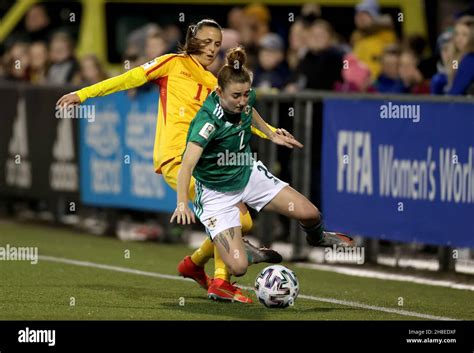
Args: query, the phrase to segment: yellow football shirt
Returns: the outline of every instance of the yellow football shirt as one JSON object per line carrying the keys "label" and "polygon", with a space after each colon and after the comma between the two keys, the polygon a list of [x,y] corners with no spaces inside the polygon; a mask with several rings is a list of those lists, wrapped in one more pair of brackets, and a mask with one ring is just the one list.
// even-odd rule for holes
{"label": "yellow football shirt", "polygon": [[[148,82],[155,82],[160,89],[158,113],[153,158],[154,167],[156,172],[161,173],[161,165],[183,154],[185,148],[187,132],[191,121],[193,119],[207,97],[217,87],[217,79],[211,72],[207,70],[196,60],[189,55],[183,54],[166,54],[123,74],[82,89],[76,92],[82,102],[88,98],[110,94],[118,91],[140,86]],[[252,129],[254,133],[262,137],[266,138],[265,134],[256,129]],[[273,130],[276,128],[268,126]]]}

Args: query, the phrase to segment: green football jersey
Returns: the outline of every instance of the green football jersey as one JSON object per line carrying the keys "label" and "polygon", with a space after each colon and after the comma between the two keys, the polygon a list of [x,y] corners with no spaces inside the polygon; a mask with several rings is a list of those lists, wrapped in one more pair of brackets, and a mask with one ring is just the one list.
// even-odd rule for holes
{"label": "green football jersey", "polygon": [[211,190],[226,192],[244,189],[248,182],[253,164],[253,159],[249,143],[251,135],[252,109],[255,104],[256,98],[255,90],[250,90],[248,104],[241,113],[234,114],[226,112],[220,104],[218,94],[214,91],[209,95],[191,123],[188,132],[186,144],[192,142],[199,144],[203,149],[203,153],[194,170],[193,175],[195,179]]}

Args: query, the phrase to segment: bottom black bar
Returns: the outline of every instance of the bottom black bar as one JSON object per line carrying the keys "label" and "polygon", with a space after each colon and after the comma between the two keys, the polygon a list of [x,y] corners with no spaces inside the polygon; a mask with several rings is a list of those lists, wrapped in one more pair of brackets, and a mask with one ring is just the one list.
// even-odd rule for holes
{"label": "bottom black bar", "polygon": [[424,351],[435,352],[474,352],[474,321],[457,321],[449,322],[427,321],[233,321],[226,322],[218,321],[28,321],[0,321],[0,352],[50,352],[95,351],[99,349],[136,352],[139,348],[151,347],[155,351],[188,348],[201,351],[226,350],[232,346],[253,350],[261,347],[265,349],[291,347],[293,352],[305,351],[312,352],[324,351],[343,352],[355,350],[362,350],[416,352]]}

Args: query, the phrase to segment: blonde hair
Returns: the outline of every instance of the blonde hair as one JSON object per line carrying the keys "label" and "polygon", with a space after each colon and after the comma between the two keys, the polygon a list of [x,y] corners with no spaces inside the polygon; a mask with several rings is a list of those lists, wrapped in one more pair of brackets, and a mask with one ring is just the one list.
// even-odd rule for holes
{"label": "blonde hair", "polygon": [[474,52],[474,16],[463,16],[457,20],[455,26],[462,25],[466,26],[469,30],[469,38],[467,44],[467,46],[462,52],[457,49],[455,50],[459,51],[459,53],[461,56],[465,54]]}

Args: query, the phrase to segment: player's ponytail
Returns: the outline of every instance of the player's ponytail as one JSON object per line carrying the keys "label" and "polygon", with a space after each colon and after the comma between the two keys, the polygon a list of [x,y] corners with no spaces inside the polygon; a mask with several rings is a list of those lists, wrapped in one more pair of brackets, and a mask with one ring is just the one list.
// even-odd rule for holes
{"label": "player's ponytail", "polygon": [[223,91],[227,85],[232,82],[235,83],[244,83],[248,82],[251,83],[253,78],[251,73],[245,66],[247,59],[245,51],[242,47],[235,47],[228,50],[226,54],[226,63],[220,70],[218,74],[218,84]]}
{"label": "player's ponytail", "polygon": [[196,34],[201,28],[206,27],[211,27],[216,28],[222,31],[221,27],[215,20],[211,19],[204,19],[195,24],[188,26],[184,45],[179,44],[178,49],[179,53],[184,54],[189,54],[187,55],[195,54],[199,55],[203,52],[203,48],[207,45],[205,42],[197,38],[196,39]]}

